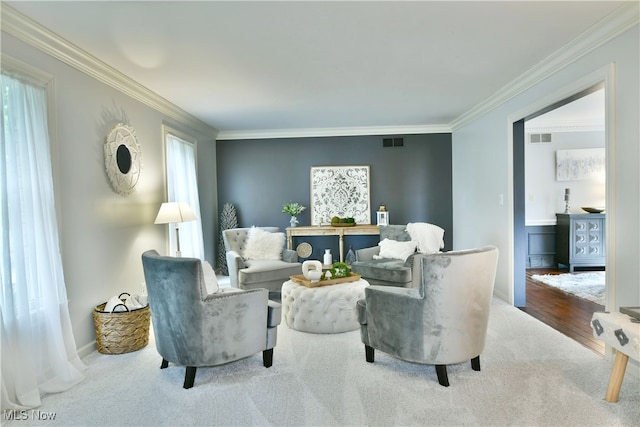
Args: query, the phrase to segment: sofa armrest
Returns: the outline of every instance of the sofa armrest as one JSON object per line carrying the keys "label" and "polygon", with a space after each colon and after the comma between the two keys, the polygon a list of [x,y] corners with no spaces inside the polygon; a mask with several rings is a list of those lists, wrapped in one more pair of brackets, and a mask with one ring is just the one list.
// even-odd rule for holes
{"label": "sofa armrest", "polygon": [[356,304],[356,310],[358,321],[361,325],[366,325],[367,323],[366,306],[366,300],[364,299],[359,299]]}
{"label": "sofa armrest", "polygon": [[203,302],[202,311],[202,318],[198,320],[198,330],[202,330],[202,336],[198,336],[198,342],[215,343],[215,347],[223,348],[233,357],[218,355],[222,359],[236,360],[234,356],[250,355],[267,348],[268,312],[268,291],[264,289],[254,289],[240,292],[209,294]]}
{"label": "sofa armrest", "polygon": [[381,336],[388,332],[393,336],[400,336],[420,330],[420,326],[423,318],[423,307],[426,301],[421,297],[418,289],[371,285],[365,289],[364,307],[365,313],[360,314],[360,322],[366,322],[371,333],[379,329]]}
{"label": "sofa armrest", "polygon": [[359,249],[355,251],[356,257],[356,261],[369,261],[373,260],[374,255],[378,255],[380,251],[380,247],[378,246],[374,246],[376,247],[371,247],[367,248]]}
{"label": "sofa armrest", "polygon": [[268,302],[268,310],[267,327],[271,328],[279,325],[281,321],[282,309],[280,303],[270,300]]}
{"label": "sofa armrest", "polygon": [[286,262],[293,263],[299,262],[298,261],[298,255],[296,251],[291,249],[286,249],[286,247],[283,251],[282,256],[282,260]]}
{"label": "sofa armrest", "polygon": [[245,263],[243,259],[237,252],[233,251],[226,252],[226,257],[230,281],[230,285],[237,288],[239,287],[238,280],[238,274],[239,270],[246,267]]}
{"label": "sofa armrest", "polygon": [[365,289],[365,300],[367,301],[372,298],[388,298],[400,301],[402,298],[422,300],[423,299],[417,289],[385,286],[371,285]]}

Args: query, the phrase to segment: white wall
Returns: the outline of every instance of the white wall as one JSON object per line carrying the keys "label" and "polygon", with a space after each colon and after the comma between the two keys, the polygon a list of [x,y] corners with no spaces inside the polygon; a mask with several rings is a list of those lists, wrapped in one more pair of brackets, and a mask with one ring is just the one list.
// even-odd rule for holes
{"label": "white wall", "polygon": [[[166,254],[167,226],[153,224],[158,208],[165,199],[164,163],[162,132],[162,123],[167,124],[198,139],[199,166],[204,167],[199,173],[199,181],[208,183],[201,191],[206,209],[211,209],[216,198],[215,167],[215,145],[212,135],[203,135],[116,90],[3,32],[2,37],[2,52],[53,75],[55,91],[54,154],[54,183],[56,187],[56,202],[59,213],[61,251],[71,318],[77,346],[85,351],[92,349],[95,336],[92,311],[95,306],[122,292],[138,293],[144,281],[140,257],[142,252],[152,248]],[[110,128],[118,122],[124,122],[135,129],[142,153],[142,172],[134,193],[126,198],[112,191],[104,166],[103,144]],[[202,223],[212,224],[213,211],[207,211]]]}
{"label": "white wall", "polygon": [[605,131],[574,131],[572,132],[552,132],[552,143],[531,143],[527,132],[525,142],[525,191],[526,213],[525,217],[526,225],[554,225],[556,221],[555,214],[565,211],[564,193],[566,188],[570,188],[570,205],[572,213],[586,213],[580,207],[604,207],[606,191],[604,169],[601,176],[594,176],[586,179],[573,181],[556,181],[556,151],[563,150],[601,148],[605,147]]}
{"label": "white wall", "polygon": [[[613,140],[609,142],[608,173],[615,192],[609,195],[607,231],[613,245],[608,249],[607,278],[615,292],[610,301],[614,306],[640,304],[640,217],[639,132],[638,123],[640,101],[639,74],[639,31],[637,25],[582,57],[578,60],[453,133],[453,173],[454,225],[455,233],[454,248],[472,247],[482,244],[497,244],[501,252],[495,293],[509,302],[512,297],[512,222],[513,198],[511,194],[512,174],[510,167],[510,128],[513,115],[539,103],[543,99],[550,98],[584,79],[600,73],[614,64],[612,79],[615,116],[609,123],[612,127]],[[499,202],[498,194],[505,194],[506,200],[503,206]]]}

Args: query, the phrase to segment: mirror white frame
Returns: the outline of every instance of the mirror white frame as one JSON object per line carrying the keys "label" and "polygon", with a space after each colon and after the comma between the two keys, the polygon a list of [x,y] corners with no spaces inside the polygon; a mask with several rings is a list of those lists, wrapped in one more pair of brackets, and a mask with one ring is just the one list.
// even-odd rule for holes
{"label": "mirror white frame", "polygon": [[113,127],[107,136],[104,146],[105,162],[106,171],[114,191],[121,195],[126,196],[132,193],[139,179],[142,167],[142,154],[133,127],[120,123]]}

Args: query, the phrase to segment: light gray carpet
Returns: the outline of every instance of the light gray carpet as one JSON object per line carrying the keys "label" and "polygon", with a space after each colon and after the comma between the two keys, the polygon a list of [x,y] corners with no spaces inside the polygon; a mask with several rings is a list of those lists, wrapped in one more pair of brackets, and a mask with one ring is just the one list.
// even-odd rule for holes
{"label": "light gray carpet", "polygon": [[628,374],[623,382],[619,403],[609,404],[604,401],[611,365],[601,357],[515,308],[496,300],[493,305],[486,348],[481,357],[482,372],[472,371],[468,363],[451,366],[449,370],[450,388],[438,385],[433,367],[407,363],[377,352],[375,364],[366,363],[358,331],[332,335],[317,335],[295,331],[281,324],[272,368],[263,368],[260,354],[225,366],[199,369],[193,389],[183,390],[184,367],[171,366],[163,371],[159,369],[161,360],[153,343],[138,352],[122,355],[103,355],[96,352],[85,358],[87,379],[70,391],[45,397],[40,411],[56,413],[54,421],[11,421],[8,425],[105,425],[220,425],[303,426],[367,425],[378,426],[404,425],[589,426],[638,425],[640,418],[640,391],[638,379]]}

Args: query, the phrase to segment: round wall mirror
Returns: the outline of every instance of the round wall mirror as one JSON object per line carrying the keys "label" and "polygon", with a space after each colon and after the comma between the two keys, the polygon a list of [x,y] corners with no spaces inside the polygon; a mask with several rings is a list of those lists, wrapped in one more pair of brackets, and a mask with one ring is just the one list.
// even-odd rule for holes
{"label": "round wall mirror", "polygon": [[134,130],[129,126],[122,124],[118,124],[109,132],[104,146],[105,160],[105,165],[108,177],[114,190],[121,195],[128,195],[133,191],[139,179],[141,168],[141,151]]}
{"label": "round wall mirror", "polygon": [[132,159],[131,154],[129,150],[126,145],[122,144],[123,145],[118,146],[116,154],[116,160],[118,167],[119,171],[123,174],[127,174],[131,167],[131,163]]}

